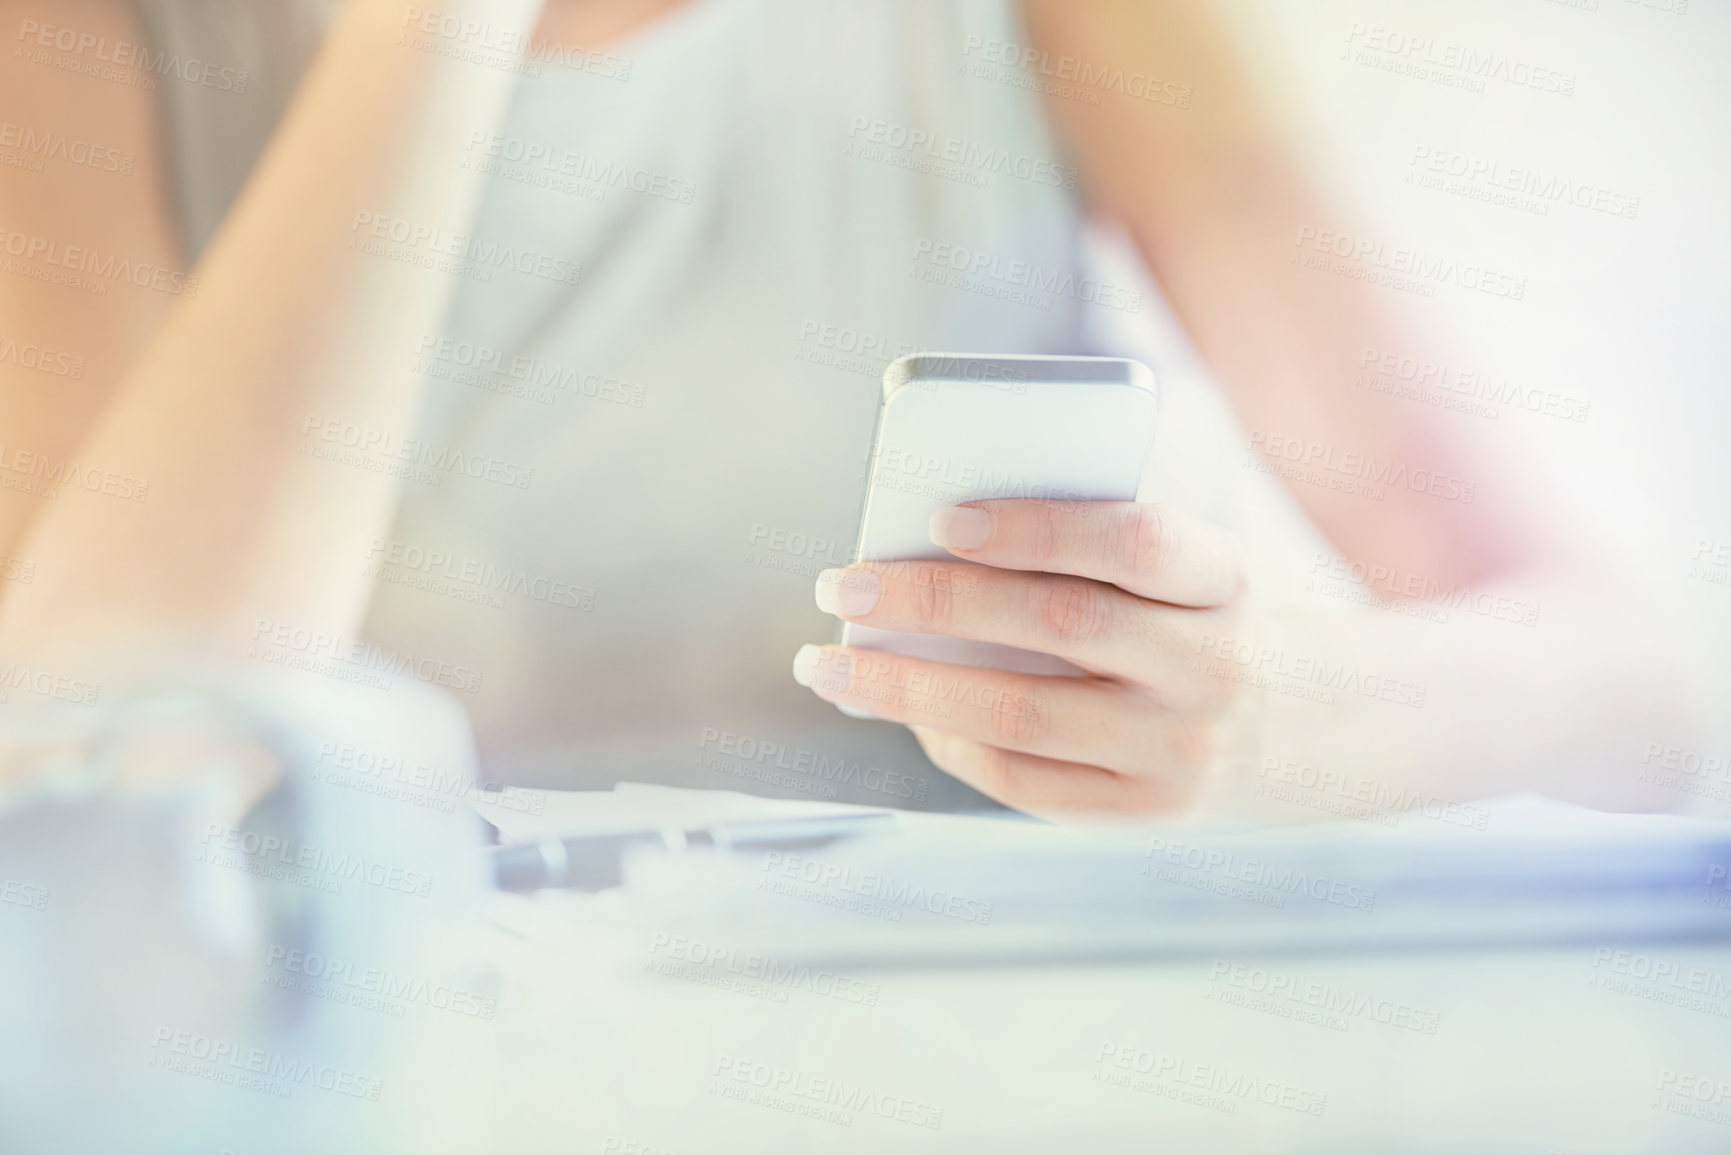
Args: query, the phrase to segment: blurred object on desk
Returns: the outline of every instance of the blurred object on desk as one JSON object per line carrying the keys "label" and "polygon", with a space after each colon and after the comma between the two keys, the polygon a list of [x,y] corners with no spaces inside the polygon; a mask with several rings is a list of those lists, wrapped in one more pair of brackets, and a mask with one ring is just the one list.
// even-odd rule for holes
{"label": "blurred object on desk", "polygon": [[1544,945],[1731,939],[1731,824],[1670,816],[1610,815],[1521,795],[1490,804],[1486,829],[1435,823],[1404,830],[1354,822],[1253,831],[1179,827],[1055,828],[974,818],[931,816],[897,841],[861,840],[810,853],[770,851],[739,857],[639,855],[627,859],[627,888],[651,922],[700,930],[717,927],[781,956],[856,966],[940,966],[1205,956],[1220,951],[1291,953],[1490,949]]}

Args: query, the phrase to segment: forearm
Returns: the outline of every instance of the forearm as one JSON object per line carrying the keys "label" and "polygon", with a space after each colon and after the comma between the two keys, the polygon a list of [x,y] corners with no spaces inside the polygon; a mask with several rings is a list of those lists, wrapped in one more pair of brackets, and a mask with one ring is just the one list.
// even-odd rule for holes
{"label": "forearm", "polygon": [[1054,98],[1049,109],[1080,164],[1093,208],[1124,224],[1251,437],[1248,446],[1280,465],[1352,458],[1405,477],[1442,477],[1482,495],[1475,503],[1441,501],[1424,491],[1392,484],[1374,505],[1346,490],[1299,483],[1290,488],[1307,513],[1349,557],[1448,583],[1471,582],[1527,564],[1556,547],[1538,539],[1544,519],[1521,507],[1528,489],[1434,416],[1353,388],[1368,349],[1443,361],[1450,342],[1377,286],[1308,267],[1312,239],[1328,231],[1362,233],[1349,206],[1330,204],[1251,77],[1253,71],[1205,4],[1190,0],[1126,4],[1115,0],[1025,0],[1034,45],[1099,69],[1154,75],[1195,89],[1185,109],[1108,93],[1097,106]]}
{"label": "forearm", "polygon": [[[260,615],[343,636],[356,628],[369,591],[357,560],[392,515],[398,481],[386,470],[352,469],[307,454],[308,436],[334,421],[400,440],[415,437],[418,379],[413,367],[416,342],[439,323],[451,290],[450,275],[363,251],[369,221],[393,220],[447,245],[466,231],[479,193],[480,174],[462,164],[472,133],[491,131],[501,119],[516,75],[508,69],[446,59],[403,43],[409,7],[400,0],[349,0],[256,173],[200,264],[198,296],[184,300],[125,379],[79,453],[150,484],[146,501],[129,503],[70,487],[38,520],[27,539],[28,555],[55,578],[13,591],[0,615],[0,645],[23,646],[143,633],[199,644],[240,639]],[[445,13],[529,33],[540,0],[443,4]]]}
{"label": "forearm", "polygon": [[1683,642],[1692,631],[1659,608],[1636,612],[1630,592],[1574,578],[1531,572],[1502,582],[1450,591],[1446,596],[1393,608],[1356,604],[1321,610],[1292,602],[1251,614],[1231,645],[1213,644],[1198,655],[1200,674],[1248,682],[1253,696],[1244,724],[1249,734],[1210,809],[1317,820],[1394,814],[1471,825],[1474,799],[1528,791],[1609,810],[1699,809],[1699,800],[1679,787],[1651,756],[1653,749],[1711,750],[1713,704],[1704,698],[1706,654]]}

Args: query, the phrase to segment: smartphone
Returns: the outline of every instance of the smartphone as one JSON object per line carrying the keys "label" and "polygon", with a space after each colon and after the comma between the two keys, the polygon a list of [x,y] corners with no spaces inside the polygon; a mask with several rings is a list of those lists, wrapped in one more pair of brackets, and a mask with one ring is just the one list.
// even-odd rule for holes
{"label": "smartphone", "polygon": [[[1087,501],[1135,501],[1155,435],[1158,396],[1153,372],[1140,362],[1121,358],[918,354],[898,358],[886,371],[873,448],[863,472],[867,485],[855,558],[859,561],[909,563],[912,580],[941,581],[937,571],[918,562],[955,557],[930,541],[929,521],[933,511],[964,502],[992,498],[1034,498],[1072,509]],[[843,622],[840,643],[955,664],[1046,674],[1074,674],[1082,672],[1061,659],[1012,647],[937,636],[894,632]],[[968,596],[964,586],[945,594]]]}

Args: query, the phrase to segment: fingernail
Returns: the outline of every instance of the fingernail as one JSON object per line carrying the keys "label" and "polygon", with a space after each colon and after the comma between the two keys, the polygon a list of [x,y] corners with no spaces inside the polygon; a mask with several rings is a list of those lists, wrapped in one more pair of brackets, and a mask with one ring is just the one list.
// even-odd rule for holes
{"label": "fingernail", "polygon": [[793,661],[792,671],[795,682],[804,687],[811,687],[814,682],[822,652],[821,647],[813,644],[805,644],[798,650]]}
{"label": "fingernail", "polygon": [[929,524],[929,535],[934,544],[949,549],[972,550],[983,546],[991,536],[993,524],[992,514],[983,509],[962,506],[940,509],[932,513]]}
{"label": "fingernail", "polygon": [[881,585],[877,574],[868,570],[847,568],[833,568],[822,571],[818,576],[815,591],[816,604],[821,611],[843,617],[855,617],[867,614],[878,604],[881,593]]}

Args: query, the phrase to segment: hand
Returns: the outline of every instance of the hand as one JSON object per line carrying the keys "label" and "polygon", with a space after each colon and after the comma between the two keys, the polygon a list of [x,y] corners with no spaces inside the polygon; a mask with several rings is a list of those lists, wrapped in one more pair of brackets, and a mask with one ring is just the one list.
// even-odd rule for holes
{"label": "hand", "polygon": [[1245,581],[1238,540],[1221,529],[1148,504],[1001,500],[969,503],[933,515],[931,539],[961,560],[857,564],[818,575],[818,607],[852,622],[892,630],[1007,644],[1064,658],[1085,674],[1044,676],[958,666],[843,646],[803,646],[794,662],[794,677],[824,699],[909,725],[934,764],[997,800],[1030,813],[1175,810],[1191,802],[1213,763],[1235,683],[1195,669],[1204,636],[1228,636]]}

